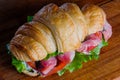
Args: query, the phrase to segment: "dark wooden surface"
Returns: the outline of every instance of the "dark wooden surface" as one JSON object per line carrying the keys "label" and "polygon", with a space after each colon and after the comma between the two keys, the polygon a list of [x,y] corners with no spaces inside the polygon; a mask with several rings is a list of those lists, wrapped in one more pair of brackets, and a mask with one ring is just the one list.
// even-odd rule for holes
{"label": "dark wooden surface", "polygon": [[[111,80],[116,79],[120,80],[120,0],[115,0],[111,1],[107,0],[63,0],[59,1],[51,0],[26,0],[22,1],[14,0],[0,0],[0,35],[1,33],[0,40],[0,80]],[[103,8],[107,15],[107,18],[110,23],[112,26],[113,30],[113,34],[110,40],[109,41],[109,45],[106,47],[105,47],[102,49],[100,57],[98,61],[92,61],[83,64],[83,68],[73,72],[73,73],[66,72],[63,76],[60,77],[56,74],[46,77],[47,78],[35,77],[36,78],[29,77],[23,74],[19,74],[14,68],[15,67],[11,66],[11,60],[9,55],[7,55],[7,52],[5,48],[7,46],[5,46],[10,40],[13,36],[18,27],[24,23],[25,21],[26,23],[26,16],[28,15],[32,15],[36,12],[43,6],[46,4],[51,3],[49,2],[53,2],[59,5],[60,5],[65,2],[73,2],[77,3],[80,7],[82,6],[86,3],[94,3],[99,5]]]}

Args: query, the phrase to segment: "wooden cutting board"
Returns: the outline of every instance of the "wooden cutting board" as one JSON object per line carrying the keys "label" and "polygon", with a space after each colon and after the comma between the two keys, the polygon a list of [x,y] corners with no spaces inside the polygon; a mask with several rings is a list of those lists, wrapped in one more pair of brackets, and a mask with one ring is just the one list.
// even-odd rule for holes
{"label": "wooden cutting board", "polygon": [[[109,42],[109,44],[108,46],[103,48],[101,52],[99,60],[95,61],[95,60],[85,63],[83,65],[82,69],[77,70],[72,73],[67,72],[62,76],[59,77],[57,74],[43,78],[39,77],[30,77],[23,74],[19,74],[11,64],[11,60],[9,55],[8,55],[6,50],[5,49],[5,45],[12,37],[18,27],[15,27],[24,23],[25,21],[25,16],[29,14],[29,13],[22,16],[24,17],[18,17],[23,14],[22,13],[22,12],[16,15],[10,21],[11,15],[15,15],[15,12],[13,12],[9,13],[9,10],[12,10],[8,8],[8,13],[4,14],[6,13],[5,12],[1,10],[1,5],[0,8],[1,12],[0,13],[0,32],[1,35],[0,40],[0,80],[120,80],[120,0],[114,0],[112,1],[108,1],[103,3],[99,3],[99,4],[104,10],[106,12],[108,21],[109,21],[112,26],[113,30],[113,34],[111,38],[108,42]],[[1,19],[5,15],[9,15],[8,16],[3,19]],[[23,5],[26,3],[20,3]],[[19,3],[17,7],[19,8]],[[36,11],[38,10],[34,10],[34,12]],[[78,2],[80,1],[75,0]],[[23,11],[25,10],[24,8]],[[31,0],[27,0],[29,1]],[[99,1],[101,0],[97,0]],[[12,27],[11,25],[12,23]]]}

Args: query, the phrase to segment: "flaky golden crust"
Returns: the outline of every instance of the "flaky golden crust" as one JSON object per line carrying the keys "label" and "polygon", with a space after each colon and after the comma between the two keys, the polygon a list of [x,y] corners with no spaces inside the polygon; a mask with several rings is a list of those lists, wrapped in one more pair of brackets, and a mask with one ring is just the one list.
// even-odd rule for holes
{"label": "flaky golden crust", "polygon": [[83,14],[80,9],[76,4],[72,3],[66,3],[61,6],[59,7],[66,12],[71,16],[74,23],[76,27],[76,31],[79,38],[80,42],[84,40],[87,35],[88,30],[87,32],[88,28],[87,30],[88,27],[87,27],[85,19]]}
{"label": "flaky golden crust", "polygon": [[41,43],[46,50],[48,54],[49,54],[56,51],[56,44],[54,39],[50,31],[46,26],[39,22],[32,21],[32,22],[27,23],[22,26],[17,30],[16,35],[19,34],[20,34],[31,37],[38,42]]}
{"label": "flaky golden crust", "polygon": [[[42,8],[39,12],[35,14],[34,20],[38,20],[43,22],[43,23],[47,25],[53,34],[57,43],[59,53],[60,52],[72,51],[76,49],[80,46],[81,42],[79,40],[77,35],[76,34],[75,26],[73,22],[71,17],[64,11],[60,9],[54,4],[50,4]],[[35,16],[39,16],[39,18],[37,17]]]}
{"label": "flaky golden crust", "polygon": [[103,25],[105,24],[106,16],[103,10],[99,7],[95,5],[87,5],[82,8],[82,9],[84,16],[85,16],[88,27],[88,34],[91,34],[96,32],[99,31],[103,30]]}
{"label": "flaky golden crust", "polygon": [[47,55],[47,53],[43,46],[39,43],[30,37],[22,35],[23,34],[19,34],[14,37],[13,38],[10,43],[10,49],[13,54],[18,60],[25,61],[36,61],[44,59]]}

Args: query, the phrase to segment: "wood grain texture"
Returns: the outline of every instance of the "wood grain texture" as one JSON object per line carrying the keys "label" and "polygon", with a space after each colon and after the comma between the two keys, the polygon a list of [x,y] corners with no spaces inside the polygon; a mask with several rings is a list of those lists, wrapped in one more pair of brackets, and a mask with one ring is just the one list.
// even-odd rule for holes
{"label": "wood grain texture", "polygon": [[[56,74],[52,74],[54,75],[43,78],[39,77],[32,78],[34,77],[29,77],[23,74],[19,74],[14,68],[11,64],[11,59],[6,50],[5,49],[5,44],[11,39],[15,32],[18,27],[26,21],[26,15],[30,14],[31,15],[37,11],[38,9],[39,8],[45,4],[49,3],[49,2],[53,0],[44,0],[47,1],[46,3],[42,0],[41,1],[41,3],[44,3],[39,5],[38,3],[34,4],[32,4],[29,6],[27,6],[28,3],[20,2],[20,5],[16,5],[17,7],[18,8],[14,8],[15,5],[11,5],[16,3],[15,2],[11,4],[7,4],[12,7],[5,7],[6,9],[6,11],[10,11],[10,13],[6,13],[4,9],[3,11],[1,6],[0,8],[0,35],[1,33],[0,42],[0,80],[111,80],[116,79],[120,80],[119,77],[120,79],[120,0],[115,0],[105,3],[99,3],[106,13],[107,14],[107,18],[110,23],[112,26],[113,30],[113,34],[110,40],[109,39],[109,44],[108,46],[103,48],[101,52],[101,54],[99,60],[95,61],[95,60],[85,63],[83,65],[82,69],[77,70],[72,73],[67,72],[62,76],[60,77]],[[79,3],[82,1],[76,0],[74,0],[80,6],[81,6],[87,2],[85,2]],[[32,10],[27,10],[26,12],[26,9],[30,8],[30,6],[33,7],[33,6],[35,7],[30,9]],[[32,3],[32,0],[24,0],[30,3]],[[59,5],[63,3],[66,0],[61,0],[63,1],[59,3]],[[92,3],[97,3],[103,1],[101,0],[96,1],[98,2],[94,2]],[[3,5],[8,2],[4,2],[2,5],[3,7]],[[33,12],[29,13],[29,11],[32,11],[33,9]],[[36,0],[36,1],[40,2],[40,0]],[[91,2],[96,0],[90,0]],[[14,10],[15,9],[16,11],[11,11],[11,10]],[[21,8],[26,7],[23,9]],[[37,9],[35,9],[36,6]],[[24,10],[23,11],[23,12],[20,11]],[[19,13],[16,12],[18,11]],[[71,2],[72,0],[71,1],[68,2]],[[88,0],[84,0],[86,1]],[[1,1],[0,4],[1,5]],[[18,1],[17,3],[19,3]],[[16,10],[17,9],[19,10]],[[7,16],[9,17],[6,17]]]}

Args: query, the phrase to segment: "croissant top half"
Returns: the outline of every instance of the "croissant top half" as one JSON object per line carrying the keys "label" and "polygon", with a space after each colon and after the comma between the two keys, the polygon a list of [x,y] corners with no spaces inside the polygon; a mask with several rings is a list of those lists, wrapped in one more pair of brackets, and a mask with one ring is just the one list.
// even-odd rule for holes
{"label": "croissant top half", "polygon": [[[82,41],[84,41],[85,37],[90,34],[101,30],[103,29],[105,14],[102,9],[96,6],[88,6],[81,11],[77,5],[72,3],[66,3],[59,7],[56,5],[52,3],[45,6],[34,15],[33,20],[33,21],[25,23],[18,29],[13,38],[10,42],[10,50],[13,54],[18,60],[27,61],[36,61],[44,59],[47,55],[48,54],[50,54],[58,50],[58,52],[63,52],[73,51],[79,48],[81,44]],[[94,20],[98,20],[99,21],[94,21]],[[96,26],[97,25],[99,26]]]}

